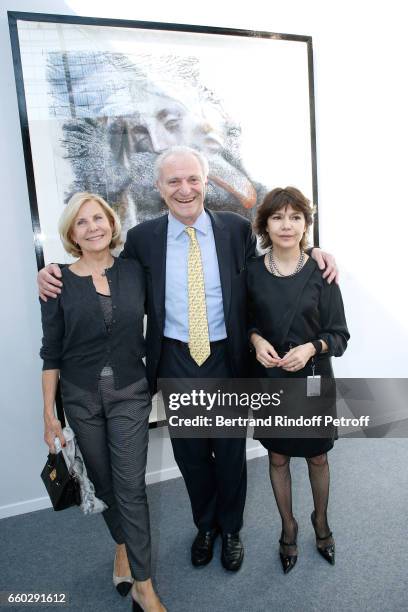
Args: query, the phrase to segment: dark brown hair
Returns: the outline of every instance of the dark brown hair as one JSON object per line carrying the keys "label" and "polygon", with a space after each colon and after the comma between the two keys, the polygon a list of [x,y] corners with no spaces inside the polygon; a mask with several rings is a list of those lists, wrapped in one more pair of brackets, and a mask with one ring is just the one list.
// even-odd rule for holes
{"label": "dark brown hair", "polygon": [[308,228],[312,225],[314,210],[312,204],[297,188],[289,186],[285,188],[276,188],[267,193],[262,203],[257,210],[253,226],[255,232],[260,238],[260,245],[262,249],[268,249],[271,245],[271,240],[266,230],[268,218],[276,212],[291,205],[294,210],[303,213],[306,224],[306,230],[300,242],[300,248],[303,249],[307,247],[308,237]]}

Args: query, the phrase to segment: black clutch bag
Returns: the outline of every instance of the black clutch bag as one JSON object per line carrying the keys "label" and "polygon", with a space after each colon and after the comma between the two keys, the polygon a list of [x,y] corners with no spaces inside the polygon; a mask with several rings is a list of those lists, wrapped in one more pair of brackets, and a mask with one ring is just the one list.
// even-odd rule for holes
{"label": "black clutch bag", "polygon": [[57,511],[65,509],[74,505],[80,505],[81,501],[79,483],[75,477],[70,474],[68,469],[62,451],[55,454],[49,454],[47,461],[41,473],[41,477],[45,485],[54,509]]}

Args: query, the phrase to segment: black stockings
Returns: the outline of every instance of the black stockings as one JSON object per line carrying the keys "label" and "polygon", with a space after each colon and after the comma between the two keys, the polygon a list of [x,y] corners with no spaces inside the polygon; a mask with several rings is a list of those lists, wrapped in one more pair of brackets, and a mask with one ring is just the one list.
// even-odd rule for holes
{"label": "black stockings", "polygon": [[[283,539],[288,543],[296,540],[297,524],[292,512],[292,497],[290,463],[290,457],[269,451],[270,475],[271,482],[274,494],[282,522]],[[307,458],[308,469],[314,503],[315,513],[315,521],[316,531],[319,536],[324,536],[330,532],[327,520],[327,511],[329,492],[329,485],[330,479],[329,466],[326,453],[312,458]]]}
{"label": "black stockings", "polygon": [[290,457],[269,451],[270,473],[271,482],[274,494],[282,522],[282,537],[285,542],[295,542],[297,531],[297,524],[292,511],[292,495],[290,465]]}
{"label": "black stockings", "polygon": [[311,485],[314,503],[315,513],[315,524],[316,534],[322,537],[328,534],[330,531],[327,520],[327,512],[329,493],[330,475],[327,453],[315,457],[307,459],[309,473],[309,477]]}

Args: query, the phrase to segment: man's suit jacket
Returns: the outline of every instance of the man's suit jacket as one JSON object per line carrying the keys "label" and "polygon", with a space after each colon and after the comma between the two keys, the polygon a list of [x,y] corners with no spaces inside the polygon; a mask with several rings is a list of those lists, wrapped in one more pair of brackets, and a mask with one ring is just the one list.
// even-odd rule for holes
{"label": "man's suit jacket", "polygon": [[[247,318],[246,268],[248,260],[255,255],[256,242],[249,222],[239,215],[231,212],[213,212],[206,210],[211,219],[218,259],[228,346],[233,374],[236,377],[246,376],[249,350]],[[129,230],[122,256],[136,259],[142,264],[145,273],[147,294],[146,298],[147,324],[146,340],[147,354],[146,364],[148,381],[152,392],[156,392],[158,367],[160,359],[165,317],[165,285],[168,214],[142,223]]]}

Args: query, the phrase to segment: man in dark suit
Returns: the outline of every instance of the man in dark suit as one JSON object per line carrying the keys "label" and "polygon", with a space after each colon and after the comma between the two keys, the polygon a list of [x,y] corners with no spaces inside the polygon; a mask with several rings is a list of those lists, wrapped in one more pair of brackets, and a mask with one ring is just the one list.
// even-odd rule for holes
{"label": "man in dark suit", "polygon": [[[174,146],[157,159],[157,186],[169,209],[168,215],[140,224],[129,231],[123,253],[125,257],[135,258],[143,265],[147,281],[147,328],[146,341],[148,349],[147,374],[152,390],[156,389],[156,378],[225,378],[245,376],[248,350],[246,315],[246,263],[255,253],[255,242],[249,222],[237,214],[226,212],[211,213],[203,208],[209,163],[196,150]],[[222,534],[222,561],[225,569],[238,570],[243,560],[243,549],[239,534],[242,522],[246,491],[245,439],[201,439],[172,438],[174,455],[186,483],[198,532],[192,547],[192,562],[194,566],[204,565],[211,560],[213,544],[218,532]],[[188,263],[190,240],[185,227],[194,228],[200,254],[205,287],[206,325],[208,332],[208,355],[199,365],[190,352],[189,316],[195,316],[189,312],[188,283]]]}
{"label": "man in dark suit", "polygon": [[[147,289],[147,376],[153,393],[156,389],[157,378],[224,378],[245,376],[248,352],[246,301],[246,263],[255,253],[255,242],[249,221],[238,215],[228,212],[210,212],[204,208],[209,163],[198,151],[185,147],[172,147],[159,156],[156,165],[157,187],[169,210],[169,214],[140,224],[129,231],[122,256],[136,258],[144,267]],[[191,503],[194,521],[198,530],[191,549],[192,564],[196,566],[206,565],[212,558],[214,541],[220,532],[222,539],[222,563],[227,570],[236,571],[241,567],[244,552],[239,534],[242,524],[246,492],[246,474],[245,439],[172,438],[175,458],[185,481]],[[48,274],[41,273],[40,290],[44,296],[52,296],[58,282]],[[49,265],[47,271],[57,273],[55,266]],[[330,273],[330,265],[324,276]]]}

